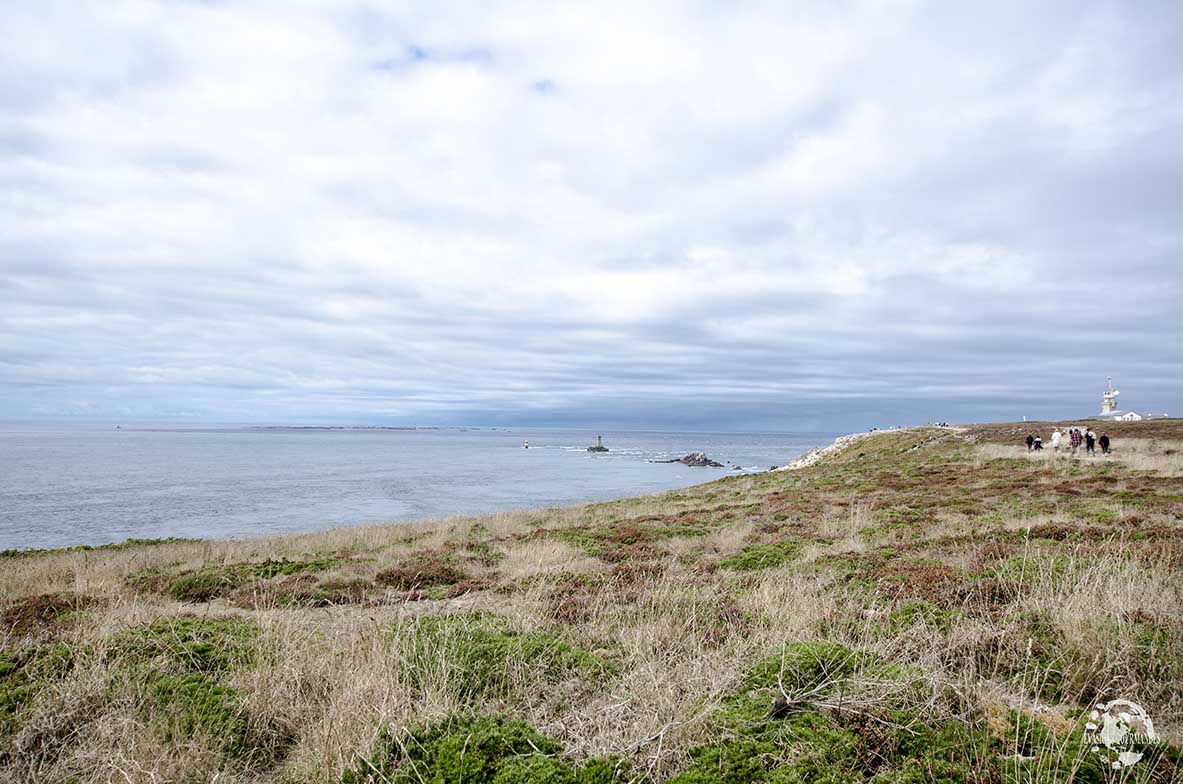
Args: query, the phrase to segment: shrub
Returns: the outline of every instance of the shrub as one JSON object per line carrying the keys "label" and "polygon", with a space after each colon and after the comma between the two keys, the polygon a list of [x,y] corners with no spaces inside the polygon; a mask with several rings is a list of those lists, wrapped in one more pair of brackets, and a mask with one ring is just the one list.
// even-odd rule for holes
{"label": "shrub", "polygon": [[28,596],[21,598],[7,607],[0,619],[0,624],[15,634],[23,636],[50,629],[67,621],[81,611],[93,606],[98,602],[95,598],[70,592],[63,592]]}
{"label": "shrub", "polygon": [[246,698],[227,682],[233,671],[254,665],[258,652],[258,628],[234,617],[209,618],[186,615],[162,618],[150,624],[124,630],[112,639],[108,649],[114,656],[111,686],[131,696],[141,712],[145,723],[165,742],[175,747],[197,743],[240,764],[271,764],[295,740],[291,729],[280,722],[260,723],[246,709]]}
{"label": "shrub", "polygon": [[124,584],[134,591],[144,593],[165,593],[177,575],[174,570],[166,567],[148,567],[129,574],[124,577]]}
{"label": "shrub", "polygon": [[311,574],[296,574],[279,580],[261,581],[244,585],[230,597],[230,601],[237,606],[255,609],[265,607],[299,608],[304,607],[323,607],[364,602],[374,587],[372,583],[363,579],[318,581]]}
{"label": "shrub", "polygon": [[751,545],[724,559],[719,563],[722,567],[738,571],[758,571],[777,567],[790,562],[800,554],[801,543],[794,539],[770,544]]}
{"label": "shrub", "polygon": [[[574,770],[557,758],[535,754],[531,754],[527,756],[511,757],[502,761],[491,780],[493,784],[524,784],[528,782],[535,782],[549,784],[577,784],[577,778]],[[458,779],[463,782],[468,779]]]}
{"label": "shrub", "polygon": [[376,576],[377,582],[397,589],[406,591],[451,585],[468,579],[469,575],[452,561],[451,556],[439,552],[426,551],[412,555],[390,568],[379,572]]}
{"label": "shrub", "polygon": [[805,712],[780,720],[760,720],[744,729],[720,735],[718,742],[692,750],[690,769],[672,778],[668,784],[773,784],[825,782],[835,784],[863,780],[857,765],[855,736],[814,712]]}
{"label": "shrub", "polygon": [[234,689],[219,685],[204,673],[191,673],[179,676],[153,674],[148,677],[146,682],[151,711],[151,720],[165,742],[187,742],[197,738],[203,739],[215,749],[231,757],[243,757],[255,746],[251,738],[242,698]]}
{"label": "shrub", "polygon": [[[878,657],[831,642],[791,643],[751,668],[738,690],[712,716],[714,742],[692,750],[689,768],[671,779],[669,784],[803,784],[823,781],[831,784],[870,781],[880,784],[907,784],[933,781],[945,783],[997,779],[996,770],[978,775],[988,744],[984,734],[956,721],[941,722],[920,714],[930,702],[921,694],[913,694],[912,674],[882,662]],[[867,675],[877,682],[874,704],[861,703],[850,686],[858,675]],[[779,695],[781,688],[801,700],[786,710],[769,710],[773,695]],[[828,711],[824,706],[839,701],[846,707]]]}
{"label": "shrub", "polygon": [[130,538],[120,542],[97,545],[80,545],[61,548],[48,548],[8,549],[0,550],[0,558],[15,558],[57,553],[100,551],[115,551],[157,545],[200,542],[201,539],[174,537],[165,538]]}
{"label": "shrub", "polygon": [[320,572],[330,569],[340,563],[339,557],[326,556],[314,559],[293,561],[284,558],[276,559],[269,559],[263,562],[249,565],[251,576],[261,579],[267,579],[279,576],[287,576]]}
{"label": "shrub", "polygon": [[75,650],[61,644],[22,651],[0,651],[0,735],[14,728],[22,711],[45,686],[68,675],[74,667],[76,658]]}
{"label": "shrub", "polygon": [[787,692],[808,691],[849,676],[876,661],[874,655],[853,651],[840,643],[830,642],[797,642],[784,646],[779,654],[768,657],[755,665],[748,673],[744,682],[744,691],[784,687]]}
{"label": "shrub", "polygon": [[551,619],[565,625],[575,625],[585,622],[590,616],[594,600],[605,588],[605,575],[563,574],[556,580],[547,598],[547,613]]}
{"label": "shrub", "polygon": [[206,602],[226,596],[252,580],[268,580],[276,577],[313,573],[330,569],[341,561],[333,556],[308,560],[269,559],[258,563],[246,562],[230,564],[207,564],[197,569],[178,572],[154,567],[136,572],[126,578],[127,585],[139,590],[164,594],[183,602]]}
{"label": "shrub", "polygon": [[870,586],[879,594],[894,599],[920,599],[942,606],[951,606],[960,604],[965,596],[971,593],[973,588],[963,571],[939,562],[922,559],[891,560],[867,571],[864,576]]}
{"label": "shrub", "polygon": [[452,585],[448,587],[445,593],[445,598],[456,598],[472,592],[488,590],[495,587],[495,580],[488,578],[476,578],[466,580]]}
{"label": "shrub", "polygon": [[113,651],[129,660],[131,664],[150,664],[155,667],[165,667],[179,673],[211,673],[227,671],[252,664],[257,654],[257,629],[252,625],[236,618],[200,618],[189,614],[161,619],[146,626],[127,630],[116,636],[111,645]]}
{"label": "shrub", "polygon": [[574,646],[545,631],[520,632],[511,628],[505,620],[489,614],[458,614],[441,616],[423,616],[401,622],[395,629],[395,642],[401,655],[404,677],[409,685],[421,692],[439,688],[463,701],[510,694],[517,678],[553,683],[570,677],[597,680],[610,671],[609,664],[589,652]]}
{"label": "shrub", "polygon": [[477,537],[483,535],[489,535],[488,529],[482,525],[477,525],[469,532],[467,541],[457,542],[450,542],[445,546],[449,549],[455,549],[467,554],[485,566],[494,566],[505,558],[505,553],[494,548],[492,544]]}
{"label": "shrub", "polygon": [[1086,567],[1085,563],[1070,556],[1060,554],[1046,555],[1038,553],[1031,553],[1006,560],[986,572],[985,576],[1026,584],[1040,581],[1050,586],[1058,586],[1068,584],[1075,573]]}
{"label": "shrub", "polygon": [[694,749],[691,754],[691,765],[689,770],[671,779],[669,784],[743,784],[764,779],[768,769],[767,760],[776,757],[776,747],[770,743],[740,738]]}
{"label": "shrub", "polygon": [[891,636],[917,626],[928,627],[944,633],[948,633],[957,617],[957,613],[952,610],[940,607],[924,599],[915,599],[902,602],[892,609],[886,620],[885,632]]}
{"label": "shrub", "polygon": [[594,759],[577,768],[558,757],[562,749],[557,742],[541,734],[524,722],[501,717],[449,718],[429,727],[396,734],[385,732],[371,757],[343,773],[342,784],[419,784],[424,781],[433,784],[612,784],[625,780],[623,766],[610,760]]}
{"label": "shrub", "polygon": [[181,575],[172,580],[165,591],[177,601],[197,603],[210,601],[221,596],[242,584],[246,578],[241,570],[235,570],[225,567],[212,567]]}

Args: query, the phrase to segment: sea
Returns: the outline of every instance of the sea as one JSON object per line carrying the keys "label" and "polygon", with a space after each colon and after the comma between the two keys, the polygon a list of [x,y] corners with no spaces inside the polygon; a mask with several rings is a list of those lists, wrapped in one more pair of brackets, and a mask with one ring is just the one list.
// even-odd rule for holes
{"label": "sea", "polygon": [[[707,482],[729,474],[766,470],[834,440],[836,433],[692,433],[503,428],[121,427],[0,423],[0,550],[97,545],[133,538],[236,538],[310,531],[347,525],[436,519],[456,515],[559,506],[647,494]],[[726,468],[706,468],[655,462],[702,451]],[[608,453],[587,452],[600,434]]]}

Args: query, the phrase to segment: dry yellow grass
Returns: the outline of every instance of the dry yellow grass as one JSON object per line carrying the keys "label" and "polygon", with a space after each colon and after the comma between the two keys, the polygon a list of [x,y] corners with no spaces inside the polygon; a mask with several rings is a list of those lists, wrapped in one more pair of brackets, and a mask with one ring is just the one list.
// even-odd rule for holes
{"label": "dry yellow grass", "polygon": [[1057,451],[1047,444],[1039,451],[1027,451],[1025,445],[1015,444],[986,443],[979,446],[979,454],[984,459],[1019,458],[1066,467],[1075,463],[1090,464],[1116,463],[1133,470],[1153,472],[1157,475],[1175,477],[1183,476],[1183,440],[1155,438],[1140,439],[1114,440],[1110,454],[1104,454],[1098,445],[1091,456],[1082,444],[1074,454],[1070,448],[1063,446]]}
{"label": "dry yellow grass", "polygon": [[[569,761],[612,755],[630,760],[633,780],[665,781],[700,764],[692,750],[736,741],[730,719],[757,664],[795,645],[835,645],[881,664],[843,678],[843,704],[815,695],[803,708],[859,748],[885,748],[882,757],[861,755],[856,778],[906,770],[910,758],[886,732],[903,710],[929,727],[959,726],[974,734],[964,763],[985,781],[1067,780],[1078,774],[1045,761],[1020,769],[1005,759],[1029,748],[1023,716],[1038,722],[1065,749],[1086,706],[1108,696],[1134,696],[1152,711],[1163,735],[1177,744],[1183,736],[1183,488],[1170,437],[1143,444],[1124,437],[1113,460],[1060,459],[985,440],[972,430],[883,433],[803,471],[731,478],[673,493],[604,504],[236,541],[182,542],[0,559],[0,593],[9,599],[0,644],[14,662],[61,647],[74,652],[67,670],[29,680],[0,736],[0,775],[17,782],[333,782],[374,752],[385,732],[471,714],[515,716],[562,743]],[[191,650],[181,635],[152,660],[128,644],[129,635],[187,634],[166,624],[179,618],[200,631],[216,619],[240,619],[252,652],[249,663],[197,671],[175,652]],[[160,710],[183,713],[193,705],[160,697],[162,677],[203,679],[234,705],[234,724],[161,725]],[[779,736],[767,770],[802,764],[823,741]],[[47,594],[85,596],[84,610],[36,615]],[[465,664],[472,650],[500,650],[491,663]],[[225,636],[214,647],[232,651],[235,638]],[[229,737],[248,739],[246,749],[227,745]]]}

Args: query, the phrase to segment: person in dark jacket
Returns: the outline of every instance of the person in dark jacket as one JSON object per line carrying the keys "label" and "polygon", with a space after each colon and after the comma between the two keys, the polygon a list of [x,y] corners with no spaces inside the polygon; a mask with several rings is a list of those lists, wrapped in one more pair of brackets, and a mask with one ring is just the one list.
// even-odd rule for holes
{"label": "person in dark jacket", "polygon": [[1095,455],[1096,433],[1090,428],[1085,432],[1086,454]]}
{"label": "person in dark jacket", "polygon": [[1041,451],[1043,447],[1041,437],[1037,435],[1034,437],[1033,448],[1034,451]]}
{"label": "person in dark jacket", "polygon": [[1110,454],[1110,440],[1107,434],[1103,433],[1100,437],[1098,442],[1101,448],[1103,454]]}
{"label": "person in dark jacket", "polygon": [[1032,451],[1034,442],[1034,437],[1031,433],[1026,438],[1026,443],[1028,451]]}

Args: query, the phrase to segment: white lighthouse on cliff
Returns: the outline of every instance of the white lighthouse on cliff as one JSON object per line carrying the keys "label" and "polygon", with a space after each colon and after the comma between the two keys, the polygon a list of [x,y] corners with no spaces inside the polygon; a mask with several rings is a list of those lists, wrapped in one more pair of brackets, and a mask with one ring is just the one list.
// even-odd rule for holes
{"label": "white lighthouse on cliff", "polygon": [[1146,419],[1155,419],[1168,418],[1166,413],[1144,414],[1131,410],[1123,410],[1117,407],[1117,398],[1121,392],[1114,387],[1110,376],[1107,387],[1102,396],[1101,413],[1091,418],[1113,421],[1140,421]]}
{"label": "white lighthouse on cliff", "polygon": [[1106,391],[1103,393],[1102,402],[1101,416],[1105,416],[1110,415],[1117,411],[1116,399],[1121,392],[1114,388],[1111,377],[1109,377]]}

